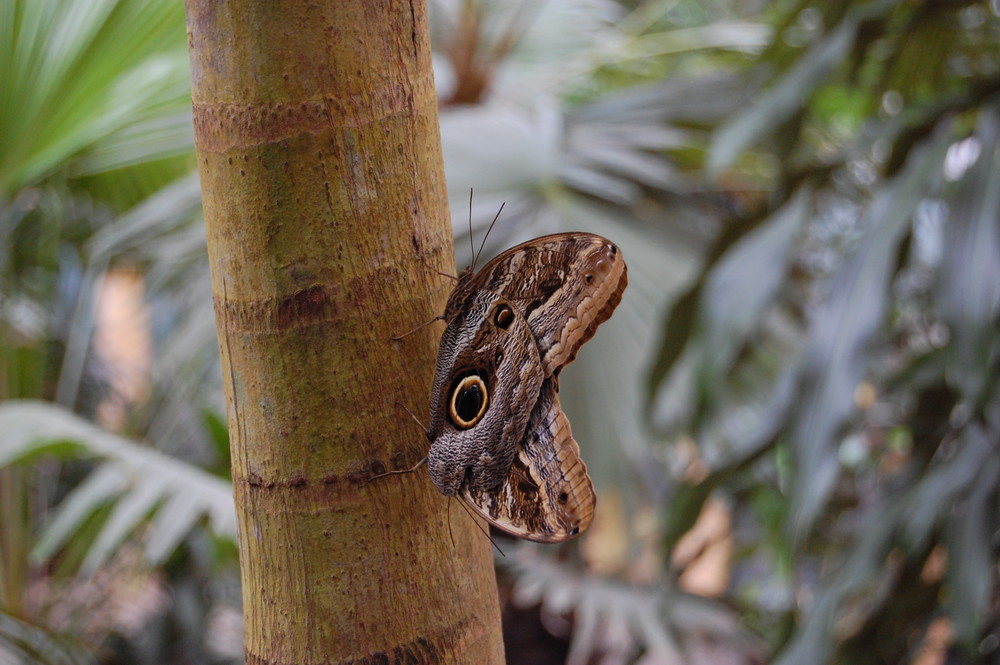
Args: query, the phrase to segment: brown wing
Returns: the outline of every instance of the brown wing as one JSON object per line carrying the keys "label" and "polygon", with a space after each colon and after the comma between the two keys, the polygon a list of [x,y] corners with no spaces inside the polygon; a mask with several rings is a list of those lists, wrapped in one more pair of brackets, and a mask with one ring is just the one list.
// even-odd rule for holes
{"label": "brown wing", "polygon": [[575,358],[580,346],[592,337],[599,325],[609,317],[620,301],[627,282],[626,267],[619,248],[603,237],[585,233],[563,233],[538,238],[514,247],[498,255],[473,276],[465,273],[450,301],[448,311],[459,309],[461,301],[478,291],[490,291],[512,302],[527,321],[537,341],[545,375],[552,376]]}
{"label": "brown wing", "polygon": [[477,512],[498,528],[514,536],[540,542],[560,542],[572,538],[585,530],[592,519],[596,497],[577,443],[572,436],[569,423],[559,404],[555,379],[545,380],[510,471],[500,486],[490,491],[475,491],[468,485],[463,486],[460,495]]}
{"label": "brown wing", "polygon": [[431,442],[427,460],[429,476],[437,488],[446,495],[456,495],[463,484],[481,490],[492,490],[499,486],[508,473],[520,441],[524,438],[544,377],[535,341],[526,320],[517,313],[510,302],[489,292],[479,290],[469,302],[468,307],[449,323],[442,336],[432,396],[428,436]]}
{"label": "brown wing", "polygon": [[[619,248],[600,236],[582,233],[567,233],[542,237],[509,249],[486,264],[476,275],[464,270],[446,308],[446,319],[458,322],[486,292],[508,302],[526,324],[524,343],[529,335],[537,346],[542,382],[529,418],[508,471],[498,485],[458,480],[458,470],[450,485],[460,484],[459,493],[476,511],[500,529],[518,537],[543,542],[559,542],[574,537],[586,529],[592,519],[595,501],[593,486],[558,399],[558,375],[561,368],[573,360],[581,347],[611,314],[620,301],[627,282],[627,271]],[[518,399],[531,403],[527,395],[511,396],[500,394],[499,399]],[[464,474],[470,466],[454,465]]]}

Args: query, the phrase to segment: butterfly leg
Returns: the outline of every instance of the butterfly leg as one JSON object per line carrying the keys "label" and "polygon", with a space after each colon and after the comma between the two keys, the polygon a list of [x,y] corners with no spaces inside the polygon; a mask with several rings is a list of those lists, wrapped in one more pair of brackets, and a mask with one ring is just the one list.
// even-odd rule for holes
{"label": "butterfly leg", "polygon": [[395,404],[399,407],[405,410],[416,423],[423,431],[425,435],[429,437],[429,430],[419,419],[406,405],[399,401],[396,401]]}
{"label": "butterfly leg", "polygon": [[444,316],[437,316],[402,334],[397,336],[391,336],[390,341],[399,341],[439,320],[444,320]]}
{"label": "butterfly leg", "polygon": [[414,472],[426,463],[427,458],[425,457],[412,467],[407,469],[386,471],[372,476],[367,480],[370,482],[376,479],[392,475],[401,475]]}

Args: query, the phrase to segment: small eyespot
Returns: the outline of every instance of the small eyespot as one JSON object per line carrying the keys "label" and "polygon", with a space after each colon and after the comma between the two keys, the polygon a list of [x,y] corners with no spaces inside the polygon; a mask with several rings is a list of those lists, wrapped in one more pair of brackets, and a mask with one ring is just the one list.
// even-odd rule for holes
{"label": "small eyespot", "polygon": [[512,309],[507,304],[499,304],[495,310],[493,319],[496,326],[502,329],[507,329],[512,323],[514,319],[514,315]]}
{"label": "small eyespot", "polygon": [[470,375],[460,380],[452,390],[449,405],[449,416],[454,425],[461,429],[469,429],[479,422],[486,410],[488,403],[488,393],[485,383],[478,375]]}
{"label": "small eyespot", "polygon": [[558,496],[558,501],[560,504],[564,504],[567,502],[568,498],[568,494],[565,492],[561,492]]}
{"label": "small eyespot", "polygon": [[495,356],[495,365],[500,366],[504,358],[504,353],[502,349],[497,349]]}
{"label": "small eyespot", "polygon": [[607,247],[610,252],[612,255],[616,255],[618,251],[618,247],[613,244],[608,244]]}
{"label": "small eyespot", "polygon": [[578,526],[576,526],[569,530],[569,535],[573,536],[578,535],[580,531]]}
{"label": "small eyespot", "polygon": [[584,275],[584,279],[587,284],[588,284],[592,283],[593,279],[593,275],[589,273]]}

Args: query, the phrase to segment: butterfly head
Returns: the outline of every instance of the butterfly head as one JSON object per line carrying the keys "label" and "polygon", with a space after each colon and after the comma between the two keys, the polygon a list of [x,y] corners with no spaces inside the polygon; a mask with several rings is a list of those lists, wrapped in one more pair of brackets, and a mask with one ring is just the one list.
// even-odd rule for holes
{"label": "butterfly head", "polygon": [[445,321],[451,322],[455,319],[464,311],[468,309],[470,305],[470,301],[475,295],[470,285],[474,277],[474,274],[471,266],[467,266],[459,274],[454,288],[449,296],[443,317]]}

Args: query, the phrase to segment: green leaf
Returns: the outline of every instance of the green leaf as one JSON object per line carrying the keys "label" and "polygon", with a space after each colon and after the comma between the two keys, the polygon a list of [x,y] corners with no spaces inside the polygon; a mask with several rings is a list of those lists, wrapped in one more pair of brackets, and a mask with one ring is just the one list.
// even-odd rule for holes
{"label": "green leaf", "polygon": [[993,105],[980,112],[980,124],[972,140],[978,141],[981,152],[977,161],[965,174],[955,195],[951,199],[951,212],[944,230],[942,262],[938,271],[935,304],[949,327],[952,337],[948,350],[949,356],[948,380],[971,403],[980,403],[984,391],[992,387],[993,379],[981,369],[994,363],[1000,351],[998,336],[1000,329],[1000,265],[1000,226],[997,222],[997,212],[1000,208],[1000,107]]}
{"label": "green leaf", "polygon": [[[1000,478],[1000,457],[994,449],[968,488],[968,496],[956,504],[948,522],[945,539],[949,558],[947,576],[952,594],[947,603],[958,643],[962,645],[968,654],[976,654],[988,612],[989,598],[996,582],[996,558],[991,540],[997,514],[997,489]],[[991,448],[981,429],[975,426],[969,434],[977,438],[979,447]]]}
{"label": "green leaf", "polygon": [[20,620],[4,613],[0,613],[0,661],[5,665],[96,665],[97,661],[81,647],[66,638]]}
{"label": "green leaf", "polygon": [[974,483],[983,466],[991,463],[994,452],[978,426],[970,425],[964,429],[959,446],[951,457],[934,465],[931,469],[921,476],[900,504],[904,512],[900,539],[911,551],[921,549],[932,536],[933,530],[952,517],[952,508]]}
{"label": "green leaf", "polygon": [[790,269],[793,242],[812,211],[810,191],[805,188],[798,191],[788,202],[752,231],[737,242],[717,263],[708,277],[701,299],[700,315],[701,339],[698,363],[701,384],[714,387],[729,370],[736,354],[750,332],[757,326],[764,311],[773,301]]}
{"label": "green leaf", "polygon": [[827,663],[833,650],[835,637],[830,628],[835,625],[840,610],[848,599],[869,589],[878,580],[886,563],[886,557],[891,548],[895,529],[900,519],[901,511],[898,506],[884,506],[873,515],[849,550],[843,563],[833,575],[815,591],[809,614],[796,630],[791,641],[776,660],[774,665],[812,665],[816,663]]}
{"label": "green leaf", "polygon": [[771,135],[786,122],[809,105],[814,93],[829,81],[831,73],[840,65],[856,54],[852,50],[859,33],[865,26],[866,21],[887,21],[892,10],[902,0],[869,0],[871,1],[846,4],[843,18],[802,56],[796,62],[756,103],[742,113],[738,112],[718,130],[709,153],[706,169],[709,175],[717,175],[729,166],[741,152]]}
{"label": "green leaf", "polygon": [[849,54],[857,29],[857,21],[852,18],[847,18],[815,45],[758,101],[745,111],[736,115],[718,130],[709,152],[707,170],[710,175],[716,175],[729,166],[740,153],[770,134],[779,126],[804,107],[812,93],[823,83],[830,71]]}
{"label": "green leaf", "polygon": [[789,527],[795,539],[801,538],[812,526],[827,498],[839,471],[836,449],[840,429],[854,408],[854,391],[867,371],[870,352],[885,319],[887,294],[897,248],[917,206],[929,193],[940,174],[940,165],[951,140],[951,122],[945,121],[930,142],[912,154],[904,170],[877,194],[867,210],[863,225],[869,232],[833,275],[827,300],[816,312],[810,324],[810,336],[805,353],[796,411],[791,422],[791,443],[797,466],[791,498],[792,504]]}
{"label": "green leaf", "polygon": [[989,592],[994,560],[990,548],[988,518],[996,500],[996,484],[1000,474],[1000,456],[980,427],[967,428],[951,459],[937,466],[900,496],[888,499],[871,507],[859,521],[860,526],[855,541],[848,546],[843,562],[815,591],[810,611],[775,665],[805,665],[826,661],[834,648],[835,636],[830,629],[847,610],[851,600],[858,597],[872,598],[874,588],[890,574],[889,551],[902,543],[906,552],[917,552],[926,547],[930,531],[943,523],[947,525],[950,541],[948,575],[954,586],[956,595],[951,611],[962,621],[963,636],[971,639],[977,634],[986,596]]}
{"label": "green leaf", "polygon": [[177,547],[198,518],[207,516],[210,529],[219,535],[235,539],[235,517],[230,484],[200,469],[102,429],[55,405],[33,401],[8,401],[0,405],[0,465],[50,449],[48,441],[75,441],[83,453],[109,460],[100,466],[65,499],[44,529],[33,554],[36,561],[49,558],[99,509],[112,502],[113,507],[85,559],[84,570],[90,572],[107,559],[128,535],[154,514],[145,553],[151,564],[160,564]]}
{"label": "green leaf", "polygon": [[15,0],[5,3],[0,36],[0,198],[8,198],[15,192],[68,165],[69,161],[103,144],[85,169],[107,168],[189,149],[191,142],[178,140],[177,123],[169,140],[149,141],[161,129],[158,119],[171,117],[189,107],[182,3],[172,2],[147,3],[123,0],[95,0],[89,3],[70,0]]}
{"label": "green leaf", "polygon": [[[119,496],[109,516],[87,554],[82,566],[83,574],[90,574],[94,572],[112,556],[115,550],[138,526],[142,524],[162,497],[165,491],[163,479],[149,470],[140,481],[134,483],[129,492],[123,493]],[[153,565],[160,562],[150,560]],[[146,552],[148,558],[149,554],[148,548]]]}
{"label": "green leaf", "polygon": [[127,490],[128,482],[127,477],[114,464],[104,464],[94,471],[82,482],[71,491],[56,510],[42,533],[32,553],[32,557],[36,563],[44,562],[69,541],[74,534],[78,533],[81,527],[90,516],[113,501],[117,497]]}

